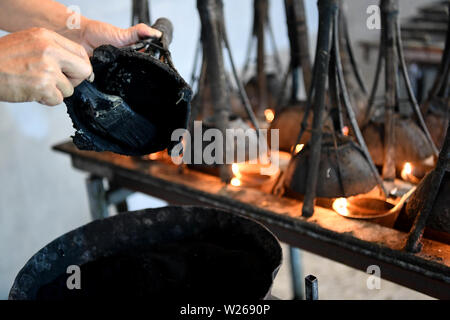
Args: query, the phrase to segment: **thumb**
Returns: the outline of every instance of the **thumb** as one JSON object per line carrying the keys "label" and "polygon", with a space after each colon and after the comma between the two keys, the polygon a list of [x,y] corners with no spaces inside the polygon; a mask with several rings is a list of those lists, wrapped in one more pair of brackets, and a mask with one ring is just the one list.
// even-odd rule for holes
{"label": "thumb", "polygon": [[140,40],[148,38],[159,38],[163,35],[162,34],[159,30],[152,28],[145,24],[141,23],[134,26],[124,30],[124,32],[122,38],[122,45],[125,46],[133,44]]}

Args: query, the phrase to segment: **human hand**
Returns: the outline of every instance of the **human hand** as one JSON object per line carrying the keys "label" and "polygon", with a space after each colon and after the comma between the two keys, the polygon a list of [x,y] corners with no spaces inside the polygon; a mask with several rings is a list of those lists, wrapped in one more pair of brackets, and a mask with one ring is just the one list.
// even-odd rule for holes
{"label": "human hand", "polygon": [[52,31],[41,28],[34,28],[17,32],[0,38],[0,101],[23,102],[34,101],[51,106],[62,103],[64,98],[72,95],[75,87],[92,74],[92,67],[85,49],[80,45]]}
{"label": "human hand", "polygon": [[163,35],[160,31],[141,23],[127,29],[122,29],[106,23],[98,21],[86,19],[83,19],[81,23],[81,30],[79,43],[83,45],[89,55],[92,55],[93,50],[99,46],[109,44],[117,47],[121,47],[133,44],[142,39],[151,38],[159,38]]}

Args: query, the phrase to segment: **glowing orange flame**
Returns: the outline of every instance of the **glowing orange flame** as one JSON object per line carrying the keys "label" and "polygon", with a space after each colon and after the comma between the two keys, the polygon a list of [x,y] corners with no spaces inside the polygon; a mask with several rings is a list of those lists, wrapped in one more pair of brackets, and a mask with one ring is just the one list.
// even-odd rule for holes
{"label": "glowing orange flame", "polygon": [[232,178],[231,182],[230,182],[232,186],[238,187],[241,186],[241,182],[239,178],[235,177],[233,178]]}
{"label": "glowing orange flame", "polygon": [[349,128],[348,126],[344,126],[342,129],[342,133],[344,136],[348,136],[349,134]]}
{"label": "glowing orange flame", "polygon": [[297,144],[295,147],[295,153],[297,154],[303,150],[304,146],[304,144]]}
{"label": "glowing orange flame", "polygon": [[416,184],[420,182],[420,180],[416,177],[413,174],[413,167],[410,162],[406,162],[401,172],[401,176],[403,180],[408,182]]}
{"label": "glowing orange flame", "polygon": [[158,160],[163,159],[165,155],[165,151],[158,151],[160,152],[156,152],[148,155],[148,159],[151,160]]}
{"label": "glowing orange flame", "polygon": [[345,216],[346,216],[349,214],[348,209],[348,202],[346,198],[339,198],[335,200],[332,205],[333,209],[339,214]]}
{"label": "glowing orange flame", "polygon": [[411,163],[407,162],[406,162],[401,172],[401,176],[403,180],[408,181],[410,180],[410,177],[412,173],[412,167]]}
{"label": "glowing orange flame", "polygon": [[270,123],[274,120],[275,116],[275,114],[273,110],[271,109],[266,109],[264,112],[265,117],[267,122]]}
{"label": "glowing orange flame", "polygon": [[407,162],[408,163],[405,163],[403,170],[404,173],[407,174],[411,174],[412,172],[412,167],[411,163]]}
{"label": "glowing orange flame", "polygon": [[241,186],[241,184],[242,184],[240,179],[241,177],[240,169],[239,168],[239,164],[235,163],[233,163],[232,166],[232,171],[234,175],[234,176],[230,182],[231,185],[237,187]]}

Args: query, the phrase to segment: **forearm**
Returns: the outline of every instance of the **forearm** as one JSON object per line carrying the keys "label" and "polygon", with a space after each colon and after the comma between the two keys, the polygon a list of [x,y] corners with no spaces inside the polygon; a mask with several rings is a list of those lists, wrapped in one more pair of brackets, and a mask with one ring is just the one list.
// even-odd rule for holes
{"label": "forearm", "polygon": [[121,47],[134,43],[140,39],[152,37],[161,37],[161,32],[143,24],[139,24],[127,29],[121,29],[103,22],[88,19],[82,16],[76,18],[75,13],[69,11],[64,5],[52,0],[0,0],[0,29],[11,32],[16,32],[29,29],[35,27],[39,27],[53,31],[77,43],[82,45],[90,56],[94,49],[102,45],[110,44],[117,47]]}
{"label": "forearm", "polygon": [[[68,11],[67,7],[55,1],[49,0],[0,0],[0,29],[10,32],[14,32],[36,27],[40,27],[52,30],[76,42],[80,42],[82,29],[78,29],[68,28],[67,22],[72,13]],[[86,19],[80,16],[81,27]]]}

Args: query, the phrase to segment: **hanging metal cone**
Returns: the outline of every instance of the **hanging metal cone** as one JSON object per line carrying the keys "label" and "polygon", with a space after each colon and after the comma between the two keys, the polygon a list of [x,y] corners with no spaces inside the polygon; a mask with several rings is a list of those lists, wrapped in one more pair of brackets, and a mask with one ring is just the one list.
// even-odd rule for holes
{"label": "hanging metal cone", "polygon": [[[407,162],[420,162],[426,159],[433,154],[433,150],[423,132],[415,122],[411,118],[403,117],[399,115],[395,115],[394,118],[396,124],[394,130],[396,141],[394,148],[395,156],[395,167],[398,169],[402,167]],[[376,165],[382,166],[384,162],[384,144],[383,140],[384,134],[384,124],[380,121],[378,122],[372,121],[370,126],[369,126],[363,131],[364,137],[371,154],[373,160]]]}
{"label": "hanging metal cone", "polygon": [[[294,150],[300,144],[304,145],[310,140],[311,134],[309,131],[305,131],[300,140],[297,141],[300,131],[300,125],[305,116],[305,109],[306,102],[299,102],[284,108],[278,113],[278,114],[270,125],[269,136],[269,143],[270,141],[270,134],[272,129],[279,129],[279,148],[281,151],[290,152]],[[313,119],[311,112],[308,116],[306,126],[311,128]],[[330,128],[332,127],[331,119],[326,117],[324,126]]]}
{"label": "hanging metal cone", "polygon": [[[211,94],[214,101],[214,120],[213,118],[214,127],[220,130],[224,138],[226,135],[226,130],[229,126],[230,109],[228,93],[225,78],[225,73],[220,31],[221,19],[221,7],[222,3],[216,0],[198,0],[197,4],[202,26],[201,34],[203,47],[203,54],[207,63],[206,68],[206,72],[211,85]],[[220,168],[220,176],[223,182],[227,182],[231,180],[232,176],[231,167],[223,165]],[[226,147],[224,144],[223,149],[223,154],[226,155]],[[225,164],[225,158],[218,160]]]}
{"label": "hanging metal cone", "polygon": [[[380,0],[382,27],[379,54],[375,79],[368,105],[366,121],[370,118],[370,122],[364,131],[366,141],[373,142],[368,145],[371,155],[376,159],[382,148],[383,152],[383,178],[387,180],[394,180],[396,176],[396,166],[414,159],[422,160],[433,155],[437,155],[437,151],[421,113],[412,89],[406,67],[401,39],[400,26],[398,16],[398,0]],[[372,120],[374,101],[378,88],[383,62],[385,62],[385,101],[382,107],[384,120],[381,125],[383,129],[383,135],[376,134],[378,125]],[[408,116],[412,119],[407,113],[403,114],[400,109],[399,94],[400,81],[398,75],[400,71],[406,87],[408,96],[408,105],[414,117],[414,122],[405,122],[404,117]],[[415,140],[424,141],[426,146],[422,143],[417,144]],[[382,141],[382,143],[375,143],[375,141]],[[403,149],[404,152],[396,152]]]}
{"label": "hanging metal cone", "polygon": [[414,224],[417,224],[416,220],[419,213],[428,215],[426,222],[422,227],[426,227],[431,230],[431,234],[440,240],[450,242],[450,147],[450,120],[446,125],[448,126],[446,139],[437,164],[436,168],[427,175],[421,182],[407,203],[406,210],[403,211],[396,222],[396,227],[405,231],[409,231]]}
{"label": "hanging metal cone", "polygon": [[447,134],[435,169],[428,174],[422,181],[407,204],[405,212],[400,216],[397,222],[397,227],[410,230],[409,236],[405,246],[406,251],[415,252],[420,251],[421,247],[421,239],[427,227],[438,232],[437,238],[450,243],[450,200],[449,196],[450,192],[450,120],[447,126]]}
{"label": "hanging metal cone", "polygon": [[[339,37],[338,18],[339,9],[337,0],[319,0],[319,31],[312,85],[298,140],[299,142],[306,131],[310,109],[313,108],[313,116],[311,137],[305,148],[299,153],[294,153],[284,179],[284,186],[288,193],[296,195],[304,194],[303,216],[310,217],[314,211],[314,201],[317,196],[332,198],[354,195],[369,192],[377,183],[385,191],[378,173],[371,159],[356,120],[354,112],[351,106],[342,68],[339,46]],[[329,82],[328,88],[332,129],[324,129],[325,120],[325,97],[327,93],[327,82]],[[342,136],[344,114],[348,119],[359,146],[351,138]],[[332,133],[322,133],[327,130]]]}
{"label": "hanging metal cone", "polygon": [[[249,103],[248,98],[238,77],[226,32],[222,0],[198,0],[197,3],[202,25],[201,47],[203,51],[203,63],[199,80],[197,99],[193,109],[192,123],[201,114],[204,120],[201,131],[214,128],[218,129],[222,132],[223,142],[223,159],[218,159],[213,163],[207,163],[202,160],[200,163],[195,162],[192,166],[197,169],[215,172],[219,163],[220,176],[223,182],[228,182],[232,179],[231,165],[227,164],[227,155],[233,152],[236,156],[238,147],[235,142],[226,140],[226,129],[236,129],[247,130],[251,127],[239,117],[232,113],[230,101],[230,82],[227,78],[224,66],[223,48],[227,50],[233,73],[234,79],[238,86],[238,90],[243,107],[255,129],[259,129],[258,123]],[[257,145],[258,141],[257,133],[253,133],[247,140],[245,159],[250,159],[248,150],[251,145]],[[212,114],[205,119],[204,109],[206,96],[209,96],[212,107]],[[210,143],[202,143],[199,149],[191,150],[191,154],[202,154]],[[192,141],[198,140],[202,141],[204,137],[197,137],[193,126],[191,126]]]}
{"label": "hanging metal cone", "polygon": [[[348,137],[340,137],[337,142],[337,149],[332,138],[329,134],[323,140],[320,157],[319,173],[317,178],[316,197],[330,198],[347,197],[368,192],[376,186],[377,182],[371,171],[371,169],[360,147]],[[307,186],[305,182],[309,171],[309,167],[308,160],[311,154],[311,149],[308,144],[290,163],[286,173],[286,178],[285,183],[288,195],[300,197],[306,193]]]}
{"label": "hanging metal cone", "polygon": [[[427,227],[436,231],[441,232],[448,233],[448,237],[450,240],[450,174],[447,172],[443,178],[427,223]],[[432,182],[432,175],[435,173],[429,173],[422,181],[408,202],[403,216],[399,217],[398,224],[403,226],[403,229],[409,230],[411,227],[426,198],[426,195],[430,190]]]}
{"label": "hanging metal cone", "polygon": [[[279,130],[279,150],[287,152],[291,152],[293,147],[295,147],[300,130],[300,124],[305,115],[305,107],[299,103],[297,106],[290,106],[285,108],[277,114],[270,126],[269,135],[270,135],[271,130]],[[306,144],[309,140],[311,136],[309,132],[306,132],[298,143],[301,144]],[[312,122],[312,114],[308,118],[308,126],[311,126]]]}

